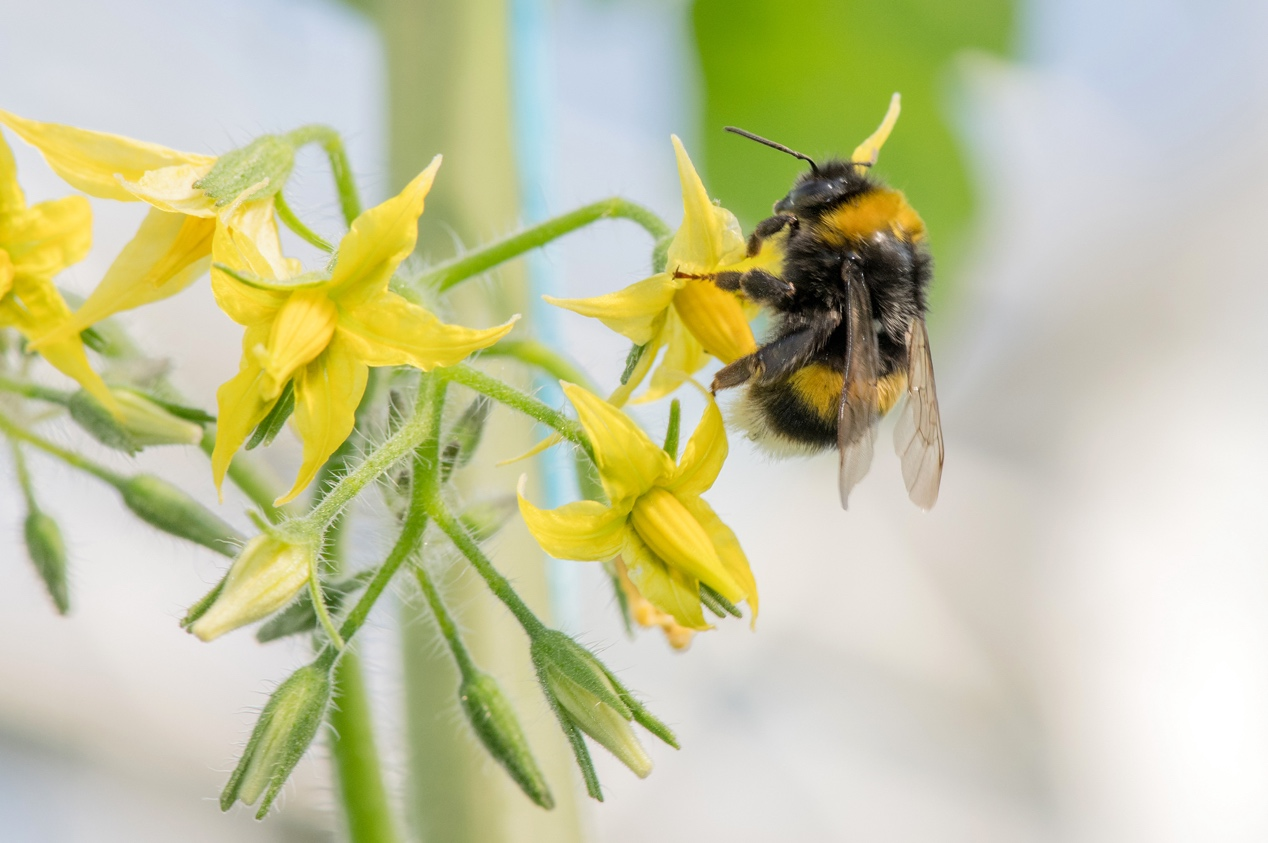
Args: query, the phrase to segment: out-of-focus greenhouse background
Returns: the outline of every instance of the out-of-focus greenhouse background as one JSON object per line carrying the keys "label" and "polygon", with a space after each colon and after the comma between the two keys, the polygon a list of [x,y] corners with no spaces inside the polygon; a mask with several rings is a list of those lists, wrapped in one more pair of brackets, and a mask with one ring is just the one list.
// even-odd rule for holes
{"label": "out-of-focus greenhouse background", "polygon": [[[443,737],[461,728],[455,706],[420,731],[393,704],[406,682],[453,692],[427,627],[410,606],[384,607],[363,644],[391,788],[425,839],[651,841],[1264,841],[1268,830],[1268,468],[1264,234],[1268,224],[1268,4],[1187,0],[904,0],[324,0],[121,0],[0,3],[0,108],[210,154],[311,121],[343,130],[370,201],[386,198],[438,151],[447,157],[423,223],[423,256],[432,259],[610,194],[645,203],[676,225],[681,213],[669,133],[681,135],[711,190],[749,228],[788,187],[799,162],[721,132],[736,124],[813,154],[846,153],[878,123],[891,90],[904,93],[904,112],[877,168],[927,216],[939,265],[931,330],[948,451],[941,501],[929,515],[912,509],[886,448],[844,514],[835,502],[833,457],[770,463],[739,439],[710,500],[744,543],[761,587],[763,614],[755,634],[735,623],[673,654],[654,633],[626,640],[602,575],[576,562],[549,565],[555,618],[605,655],[678,731],[683,750],[653,749],[657,769],[646,782],[601,756],[606,803],[578,800],[581,828],[506,799],[501,771]],[[179,630],[178,617],[217,577],[223,561],[119,518],[114,495],[43,459],[32,466],[71,543],[74,615],[57,618],[21,548],[21,500],[15,485],[0,491],[0,841],[324,841],[342,837],[320,746],[309,755],[276,814],[257,824],[242,810],[222,817],[214,798],[268,689],[306,658],[302,642],[261,647],[244,631],[208,647]],[[499,275],[504,308],[530,309],[600,383],[614,385],[628,345],[590,319],[541,311],[532,291],[595,296],[646,276],[650,245],[644,233],[613,221],[575,235]],[[169,349],[188,394],[209,396],[237,359],[238,335],[203,285],[125,319],[149,347]],[[140,220],[139,208],[94,203],[96,251],[61,281],[87,291]],[[336,206],[315,155],[292,202],[305,217],[334,226]],[[204,461],[158,451],[138,462],[214,500]],[[12,143],[32,201],[69,192],[28,146]],[[405,780],[408,757],[436,758],[431,779]],[[458,799],[458,782],[487,782],[489,798]],[[447,585],[461,605],[479,590],[455,574]],[[244,526],[241,501],[229,501],[224,516]],[[510,487],[523,467],[489,472]],[[514,443],[492,442],[493,458],[513,456]],[[295,448],[273,456],[293,471]]]}

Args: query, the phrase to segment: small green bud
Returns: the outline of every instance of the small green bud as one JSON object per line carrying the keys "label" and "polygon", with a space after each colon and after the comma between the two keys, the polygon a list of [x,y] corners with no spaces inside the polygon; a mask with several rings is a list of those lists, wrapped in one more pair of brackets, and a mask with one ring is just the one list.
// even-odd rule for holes
{"label": "small green bud", "polygon": [[313,543],[304,541],[294,542],[273,534],[265,533],[252,538],[234,561],[224,581],[213,590],[214,594],[196,604],[197,614],[192,609],[186,620],[189,631],[202,640],[209,641],[232,630],[271,615],[286,606],[307,583],[312,569],[316,547]]}
{"label": "small green bud", "polygon": [[78,391],[71,397],[68,407],[72,419],[98,441],[107,446],[133,455],[146,446],[172,444],[197,444],[204,434],[201,425],[175,414],[166,406],[130,389],[111,388],[119,408],[118,417],[83,389]]}
{"label": "small green bud", "polygon": [[487,396],[480,395],[466,408],[449,433],[449,440],[442,449],[440,473],[442,483],[447,480],[455,469],[465,466],[473,456],[481,440],[493,403]]}
{"label": "small green bud", "polygon": [[271,196],[280,190],[288,179],[294,163],[295,148],[284,136],[264,135],[243,147],[220,156],[208,174],[193,184],[222,207],[241,199],[259,199]]}
{"label": "small green bud", "polygon": [[60,614],[65,615],[69,609],[69,598],[67,580],[67,555],[59,527],[54,519],[41,511],[33,509],[27,516],[24,526],[25,539],[29,555],[44,583]]}
{"label": "small green bud", "polygon": [[533,802],[548,810],[554,807],[554,800],[544,777],[532,753],[513,709],[493,677],[478,671],[472,671],[463,682],[459,691],[462,708],[477,735],[492,757],[499,762]]}
{"label": "small green bud", "polygon": [[552,630],[535,637],[531,647],[531,654],[540,682],[554,705],[558,717],[565,718],[603,746],[642,779],[651,773],[652,763],[630,725],[634,715],[610,679],[607,671],[595,657],[563,633]]}
{"label": "small green bud", "polygon": [[329,671],[313,663],[296,671],[275,690],[261,713],[246,747],[220,798],[221,809],[226,812],[237,800],[251,806],[263,797],[256,814],[257,819],[263,818],[298,762],[313,741],[324,719],[331,694],[331,683]]}
{"label": "small green bud", "polygon": [[478,501],[467,506],[459,515],[459,520],[475,541],[482,542],[490,538],[503,528],[518,512],[517,498],[513,495],[505,495],[490,500]]}
{"label": "small green bud", "polygon": [[[315,630],[319,622],[309,591],[302,591],[298,597],[259,628],[256,634],[257,641],[265,643],[285,637]],[[373,570],[367,570],[335,582],[323,584],[322,589],[328,611],[333,615],[337,613],[349,596],[363,588],[373,574]]]}
{"label": "small green bud", "polygon": [[230,555],[233,546],[241,544],[245,539],[240,533],[182,490],[154,475],[142,474],[125,479],[118,487],[126,506],[141,519],[168,533],[202,545],[225,555]]}

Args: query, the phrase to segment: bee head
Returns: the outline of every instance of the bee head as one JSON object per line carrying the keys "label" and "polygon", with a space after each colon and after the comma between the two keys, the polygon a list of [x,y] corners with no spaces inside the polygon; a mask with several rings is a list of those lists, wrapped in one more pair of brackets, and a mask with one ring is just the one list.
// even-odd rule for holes
{"label": "bee head", "polygon": [[812,164],[811,171],[800,176],[788,194],[773,206],[776,214],[790,213],[800,216],[817,209],[837,204],[850,197],[866,191],[870,185],[866,173],[858,163],[836,160],[830,160],[820,168]]}

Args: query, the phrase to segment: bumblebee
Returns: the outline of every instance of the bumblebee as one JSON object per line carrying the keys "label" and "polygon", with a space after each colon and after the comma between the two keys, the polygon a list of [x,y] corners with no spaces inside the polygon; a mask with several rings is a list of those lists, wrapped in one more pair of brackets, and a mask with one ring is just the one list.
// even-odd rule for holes
{"label": "bumblebee", "polygon": [[758,223],[748,243],[748,268],[719,272],[709,277],[722,289],[737,292],[773,312],[773,327],[758,350],[719,369],[712,383],[712,391],[745,388],[734,410],[735,421],[753,439],[776,455],[817,452],[835,446],[840,452],[839,492],[842,505],[870,467],[878,420],[893,408],[905,392],[907,400],[895,430],[895,442],[909,496],[920,508],[931,509],[938,496],[944,453],[933,371],[924,317],[932,267],[925,226],[900,191],[889,188],[871,174],[877,151],[897,115],[897,94],[881,129],[848,160],[830,160],[820,165],[802,153],[731,126],[728,130],[808,162],[810,170],[798,177],[789,193],[774,205],[772,216]]}

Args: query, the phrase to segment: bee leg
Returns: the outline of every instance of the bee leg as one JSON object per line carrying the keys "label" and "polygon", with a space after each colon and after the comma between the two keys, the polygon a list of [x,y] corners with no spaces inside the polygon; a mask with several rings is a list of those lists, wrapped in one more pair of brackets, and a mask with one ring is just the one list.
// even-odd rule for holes
{"label": "bee leg", "polygon": [[768,218],[758,223],[748,241],[747,248],[747,256],[752,258],[760,252],[763,242],[777,234],[785,228],[795,229],[799,223],[797,217],[791,214],[780,214]]}
{"label": "bee leg", "polygon": [[794,284],[763,269],[752,269],[744,272],[727,271],[716,273],[713,277],[715,284],[721,289],[732,292],[740,291],[751,301],[772,305],[777,305],[791,298],[795,291]]}
{"label": "bee leg", "polygon": [[837,323],[829,319],[819,324],[788,334],[729,364],[718,371],[711,385],[712,392],[740,385],[755,378],[760,383],[766,383],[786,377],[807,364],[834,330]]}

